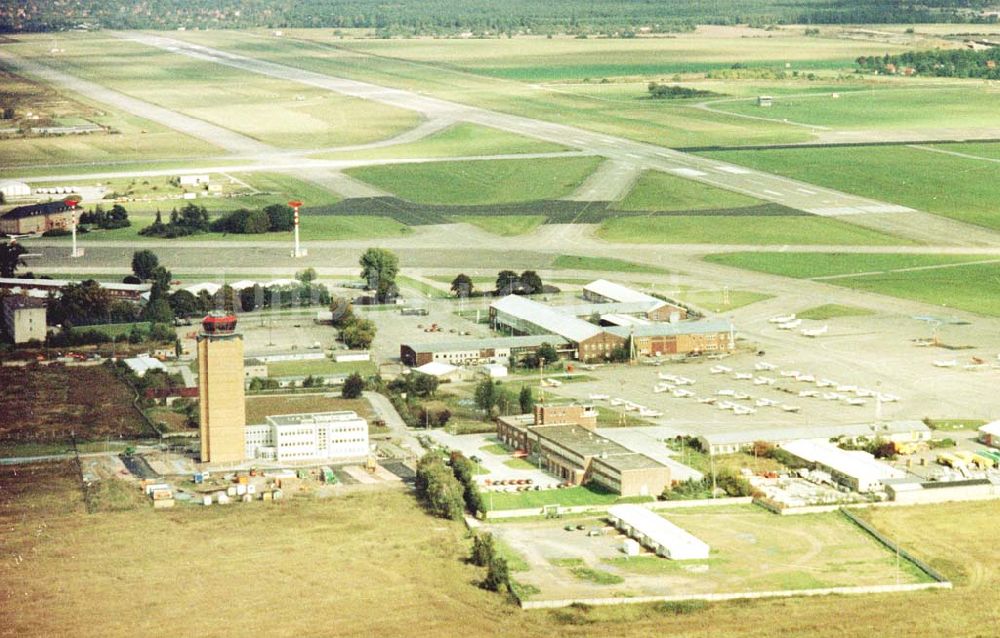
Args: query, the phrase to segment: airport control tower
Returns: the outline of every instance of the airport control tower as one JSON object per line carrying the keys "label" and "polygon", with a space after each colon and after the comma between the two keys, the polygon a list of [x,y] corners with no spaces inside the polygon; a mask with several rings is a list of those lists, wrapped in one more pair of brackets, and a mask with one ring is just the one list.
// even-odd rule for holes
{"label": "airport control tower", "polygon": [[245,412],[243,338],[236,330],[237,318],[233,313],[212,313],[203,320],[202,329],[197,338],[198,346],[201,453],[201,462],[220,463],[239,462],[245,458]]}

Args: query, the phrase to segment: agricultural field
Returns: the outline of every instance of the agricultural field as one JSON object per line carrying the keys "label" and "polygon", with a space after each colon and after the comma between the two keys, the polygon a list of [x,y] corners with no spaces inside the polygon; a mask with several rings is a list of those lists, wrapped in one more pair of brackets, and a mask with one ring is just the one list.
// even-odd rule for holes
{"label": "agricultural field", "polygon": [[[465,205],[487,205],[557,199],[571,193],[600,164],[600,159],[592,157],[572,157],[574,158],[448,162],[363,167],[345,171],[350,175],[409,201],[424,204]],[[517,188],[511,188],[511,184],[517,184]]]}
{"label": "agricultural field", "polygon": [[710,255],[705,258],[710,262],[795,278],[814,279],[839,286],[898,297],[987,316],[1000,316],[1000,298],[983,292],[992,288],[1000,275],[1000,261],[991,256],[961,255],[778,253],[730,253]]}
{"label": "agricultural field", "polygon": [[[599,238],[612,242],[655,244],[674,244],[693,243],[708,244],[813,245],[907,245],[913,242],[832,218],[807,215],[744,215],[737,209],[732,215],[663,215],[612,217],[602,222],[597,232]],[[753,209],[744,209],[748,214]]]}
{"label": "agricultural field", "polygon": [[562,152],[570,149],[560,145],[533,139],[497,129],[466,123],[459,123],[417,141],[385,147],[360,150],[319,153],[311,157],[322,159],[438,158],[443,157],[488,156],[494,155]]}
{"label": "agricultural field", "polygon": [[[995,179],[997,171],[995,160],[953,155],[949,144],[932,146],[894,146],[831,148],[776,149],[757,151],[728,151],[703,153],[708,157],[790,177],[855,194],[905,206],[993,229],[1000,229],[1000,180]],[[996,152],[993,147],[984,145],[986,149]]]}
{"label": "agricultural field", "polygon": [[62,53],[55,55],[48,54],[49,40],[39,38],[13,44],[12,51],[129,95],[229,129],[261,142],[281,148],[320,148],[368,142],[391,137],[416,125],[419,120],[416,114],[369,101],[335,95],[324,90],[254,74],[108,36],[67,39],[61,43]]}
{"label": "agricultural field", "polygon": [[[61,451],[74,437],[81,441],[115,438],[135,438],[149,432],[132,404],[132,392],[103,366],[68,368],[61,365],[40,366],[32,365],[26,368],[0,366],[0,448],[2,456],[39,453],[37,446],[56,445]],[[18,449],[25,444],[32,449]]]}
{"label": "agricultural field", "polygon": [[588,536],[578,526],[588,530],[604,530],[605,522],[600,518],[571,520],[576,529],[569,532],[559,520],[498,522],[490,529],[527,561],[530,570],[517,573],[517,581],[539,591],[528,598],[534,600],[755,591],[796,590],[902,583],[932,582],[928,576],[905,560],[897,566],[895,555],[840,513],[778,517],[754,505],[711,508],[689,508],[661,511],[657,513],[707,543],[711,549],[708,560],[674,561],[645,554],[636,559],[624,557],[620,550],[621,538],[613,531]]}

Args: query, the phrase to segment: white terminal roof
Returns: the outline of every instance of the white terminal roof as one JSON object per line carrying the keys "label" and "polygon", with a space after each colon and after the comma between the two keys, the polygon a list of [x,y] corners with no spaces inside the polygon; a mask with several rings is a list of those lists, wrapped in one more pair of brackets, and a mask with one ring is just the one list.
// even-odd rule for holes
{"label": "white terminal roof", "polygon": [[783,444],[782,448],[800,458],[813,463],[817,463],[830,468],[844,475],[866,482],[880,481],[893,478],[905,478],[906,473],[877,460],[869,453],[862,451],[853,451],[843,450],[828,442],[809,441],[803,440]]}
{"label": "white terminal roof", "polygon": [[612,300],[618,302],[656,302],[660,304],[665,302],[652,296],[622,285],[602,279],[599,279],[584,286],[584,291],[590,292]]}
{"label": "white terminal roof", "polygon": [[267,416],[266,420],[268,423],[278,427],[283,427],[309,425],[318,425],[336,423],[341,423],[361,420],[357,413],[353,411],[333,411],[329,412],[307,413]]}
{"label": "white terminal roof", "polygon": [[595,337],[603,332],[600,328],[584,320],[571,316],[549,306],[521,296],[509,295],[491,304],[491,308],[504,313],[575,342],[580,342]]}
{"label": "white terminal roof", "polygon": [[647,540],[645,544],[663,547],[667,556],[673,559],[708,559],[710,550],[709,545],[645,507],[633,504],[614,505],[608,509],[608,514],[622,521]]}
{"label": "white terminal roof", "polygon": [[983,425],[979,429],[980,432],[993,436],[1000,436],[1000,420]]}

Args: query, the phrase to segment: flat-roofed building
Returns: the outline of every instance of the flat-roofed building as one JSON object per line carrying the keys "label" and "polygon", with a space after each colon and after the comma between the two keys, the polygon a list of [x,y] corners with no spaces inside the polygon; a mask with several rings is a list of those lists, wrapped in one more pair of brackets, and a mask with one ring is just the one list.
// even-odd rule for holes
{"label": "flat-roofed building", "polygon": [[[600,278],[583,287],[583,297],[589,301],[599,304],[619,303],[624,304],[647,304],[645,314],[648,319],[659,321],[675,321],[687,319],[687,309],[682,306],[668,302],[643,292],[612,282]],[[604,312],[621,312],[608,310]]]}
{"label": "flat-roofed building", "polygon": [[573,349],[567,340],[557,335],[545,334],[521,336],[434,342],[400,344],[400,358],[403,364],[414,367],[433,362],[441,362],[459,366],[495,364],[508,365],[519,362],[528,356],[535,353],[542,344],[547,343],[553,346],[558,352],[571,353]]}
{"label": "flat-roofed building", "polygon": [[652,356],[697,353],[712,353],[732,351],[735,347],[735,339],[734,328],[730,322],[722,320],[713,321],[696,321],[677,323],[652,323],[644,325],[620,325],[607,328],[607,332],[632,341],[634,353],[641,356]]}
{"label": "flat-roofed building", "polygon": [[3,316],[6,333],[13,343],[17,344],[32,341],[44,341],[46,337],[46,304],[43,300],[21,295],[12,295],[3,298]]}
{"label": "flat-roofed building", "polygon": [[608,509],[608,518],[615,527],[660,556],[675,560],[704,560],[709,558],[710,549],[709,545],[688,532],[648,509],[636,504],[614,505]]}
{"label": "flat-roofed building", "polygon": [[245,427],[246,458],[273,460],[281,462],[335,459],[359,459],[367,457],[370,451],[367,421],[351,410],[330,412],[268,416],[265,424],[249,425]]}
{"label": "flat-roofed building", "polygon": [[996,448],[1000,448],[1000,421],[994,421],[980,427],[978,430],[980,441],[986,445]]}
{"label": "flat-roofed building", "polygon": [[12,209],[0,215],[0,232],[12,235],[41,233],[56,229],[67,229],[72,225],[75,208],[62,201],[42,203],[20,206]]}
{"label": "flat-roofed building", "polygon": [[[58,293],[59,289],[70,284],[78,284],[83,282],[78,281],[46,279],[0,278],[0,289],[8,290],[12,292],[25,294],[31,296],[47,296],[51,292]],[[139,301],[143,295],[151,290],[151,284],[131,284],[108,282],[97,282],[100,287],[108,292],[112,298]]]}
{"label": "flat-roofed building", "polygon": [[921,421],[907,420],[857,424],[817,424],[806,426],[766,426],[737,431],[702,434],[697,438],[703,450],[710,454],[727,454],[750,450],[755,442],[759,441],[777,445],[803,440],[829,441],[834,438],[845,438],[851,440],[881,438],[899,443],[911,443],[925,441],[931,439],[931,429]]}
{"label": "flat-roofed building", "polygon": [[869,453],[857,450],[844,450],[828,442],[822,441],[801,440],[783,444],[782,449],[817,469],[829,473],[835,482],[859,492],[869,492],[882,490],[884,480],[906,478],[906,472],[879,461]]}
{"label": "flat-roofed building", "polygon": [[569,483],[576,485],[593,483],[624,496],[658,496],[671,484],[670,468],[655,460],[595,434],[597,411],[589,406],[570,405],[566,406],[537,406],[534,414],[499,417],[497,421],[497,437],[506,444],[534,455],[543,469]]}
{"label": "flat-roofed building", "polygon": [[554,334],[563,338],[574,347],[574,358],[585,361],[608,359],[614,350],[625,346],[627,340],[575,316],[561,312],[557,308],[515,295],[510,295],[490,304],[490,321],[492,326],[499,331],[509,330],[513,334],[533,335]]}

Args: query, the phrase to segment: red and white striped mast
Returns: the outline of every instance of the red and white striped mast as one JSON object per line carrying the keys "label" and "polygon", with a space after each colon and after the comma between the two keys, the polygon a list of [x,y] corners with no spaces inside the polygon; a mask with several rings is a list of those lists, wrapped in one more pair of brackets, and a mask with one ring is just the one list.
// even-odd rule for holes
{"label": "red and white striped mast", "polygon": [[300,248],[299,221],[299,209],[302,205],[302,201],[297,200],[288,201],[288,205],[292,207],[294,211],[294,245],[292,255],[295,258],[299,258],[305,256],[305,252]]}

